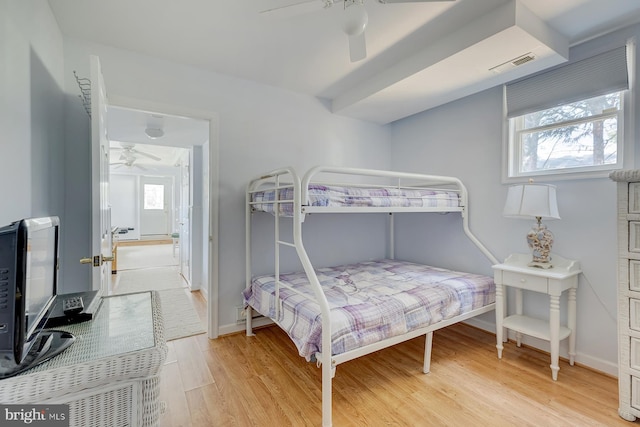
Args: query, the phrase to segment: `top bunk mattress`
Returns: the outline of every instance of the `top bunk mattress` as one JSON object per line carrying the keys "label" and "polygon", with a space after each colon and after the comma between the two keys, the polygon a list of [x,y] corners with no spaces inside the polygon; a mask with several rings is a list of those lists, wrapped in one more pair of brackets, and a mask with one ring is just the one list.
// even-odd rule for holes
{"label": "top bunk mattress", "polygon": [[[321,207],[374,207],[379,208],[390,207],[445,208],[457,208],[461,205],[458,191],[435,189],[416,189],[385,187],[373,188],[342,186],[332,186],[316,184],[310,184],[308,194],[308,206]],[[275,190],[258,191],[252,194],[253,208],[258,211],[275,213]],[[293,201],[293,187],[279,189],[279,200]],[[293,215],[293,203],[280,203],[280,215]]]}
{"label": "top bunk mattress", "polygon": [[[315,270],[330,306],[332,322],[332,354],[338,354],[395,336],[410,332],[491,304],[495,302],[495,286],[492,277],[455,271],[402,261],[386,259],[326,268],[320,268]],[[322,352],[321,334],[322,328],[320,309],[315,300],[312,288],[304,272],[280,274],[280,281],[299,292],[280,286],[279,301],[275,302],[275,278],[271,276],[256,277],[244,292],[244,301],[263,315],[274,319],[289,335],[297,347],[300,355],[308,360],[318,352]],[[276,320],[276,304],[280,305],[279,316]]]}

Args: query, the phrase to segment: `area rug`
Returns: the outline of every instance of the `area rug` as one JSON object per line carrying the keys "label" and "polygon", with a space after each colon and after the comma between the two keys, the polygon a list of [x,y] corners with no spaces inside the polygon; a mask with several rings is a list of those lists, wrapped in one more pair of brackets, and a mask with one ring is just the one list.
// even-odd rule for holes
{"label": "area rug", "polygon": [[158,245],[122,246],[117,246],[117,267],[118,271],[145,268],[176,266],[179,262],[178,252],[176,251],[174,258],[173,248],[173,244],[160,244]]}
{"label": "area rug", "polygon": [[190,336],[206,332],[195,308],[186,293],[186,284],[180,275],[176,267],[164,267],[162,268],[153,268],[124,271],[118,273],[119,277],[114,294],[122,294],[155,290],[159,293],[165,329],[165,337],[167,341]]}
{"label": "area rug", "polygon": [[156,290],[172,289],[186,287],[186,283],[178,271],[177,267],[160,267],[158,268],[151,268],[119,271],[117,285],[114,292],[118,294]]}
{"label": "area rug", "polygon": [[158,292],[160,298],[161,306],[164,319],[165,331],[165,338],[167,341],[199,334],[206,332],[193,305],[183,289],[171,289]]}

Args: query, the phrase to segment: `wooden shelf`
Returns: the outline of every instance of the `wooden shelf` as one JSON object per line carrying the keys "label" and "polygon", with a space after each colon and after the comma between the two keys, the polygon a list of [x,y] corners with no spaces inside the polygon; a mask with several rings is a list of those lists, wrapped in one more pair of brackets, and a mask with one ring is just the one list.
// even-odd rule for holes
{"label": "wooden shelf", "polygon": [[[544,340],[550,341],[550,326],[548,322],[535,318],[522,315],[513,315],[506,317],[503,321],[503,326],[511,330]],[[571,333],[571,329],[561,325],[559,332],[559,339],[562,340],[568,337]]]}

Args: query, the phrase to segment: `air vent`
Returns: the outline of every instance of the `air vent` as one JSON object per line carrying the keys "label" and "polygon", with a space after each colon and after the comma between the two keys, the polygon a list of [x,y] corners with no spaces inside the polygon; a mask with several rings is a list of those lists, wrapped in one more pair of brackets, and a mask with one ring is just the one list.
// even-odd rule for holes
{"label": "air vent", "polygon": [[491,71],[497,74],[499,74],[534,60],[536,55],[530,52],[520,56],[501,64],[489,69]]}

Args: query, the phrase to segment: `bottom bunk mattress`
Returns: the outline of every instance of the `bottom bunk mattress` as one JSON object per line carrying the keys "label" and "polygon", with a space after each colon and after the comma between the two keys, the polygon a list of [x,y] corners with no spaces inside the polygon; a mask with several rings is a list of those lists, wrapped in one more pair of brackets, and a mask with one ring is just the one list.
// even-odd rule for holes
{"label": "bottom bunk mattress", "polygon": [[[495,302],[495,286],[492,277],[460,272],[397,260],[379,260],[341,266],[315,269],[316,273],[328,301],[331,312],[332,342],[332,354],[335,355],[437,323],[463,314]],[[244,290],[244,302],[263,315],[273,319],[287,332],[299,350],[299,354],[309,360],[318,352],[322,352],[321,334],[322,326],[320,308],[315,301],[314,292],[304,272],[280,274],[279,301],[279,313],[276,319],[276,286],[274,276],[262,276],[254,278],[250,287]],[[284,286],[290,286],[294,291]]]}

